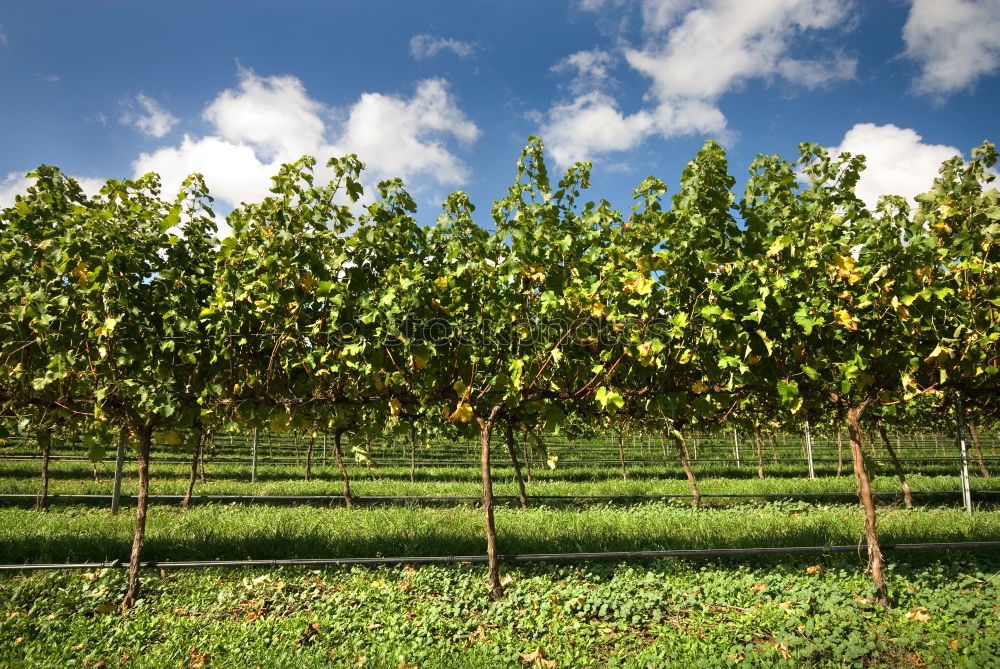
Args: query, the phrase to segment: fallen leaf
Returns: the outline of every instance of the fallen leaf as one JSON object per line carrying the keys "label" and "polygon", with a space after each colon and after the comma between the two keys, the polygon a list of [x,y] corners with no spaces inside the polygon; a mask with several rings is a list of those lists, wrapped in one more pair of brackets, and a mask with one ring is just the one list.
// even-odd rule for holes
{"label": "fallen leaf", "polygon": [[201,654],[197,648],[191,648],[188,654],[192,659],[189,665],[189,669],[200,669],[208,664],[211,659],[211,653],[206,652]]}
{"label": "fallen leaf", "polygon": [[544,657],[544,653],[540,647],[536,647],[536,650],[530,653],[520,653],[520,660],[525,664],[535,667],[540,667],[548,669],[554,668],[556,664],[555,660],[551,660]]}
{"label": "fallen leaf", "polygon": [[778,604],[778,608],[787,611],[791,610],[793,607],[793,605],[791,601],[784,601]]}
{"label": "fallen leaf", "polygon": [[772,640],[771,642],[771,646],[776,649],[783,658],[784,659],[790,659],[792,655],[791,654],[788,648],[785,644]]}
{"label": "fallen leaf", "polygon": [[502,578],[500,582],[501,586],[506,587],[512,584],[514,580],[512,574],[507,574]]}
{"label": "fallen leaf", "polygon": [[760,583],[756,583],[750,588],[753,590],[757,592],[761,592],[766,589],[766,584]]}
{"label": "fallen leaf", "polygon": [[814,565],[806,568],[806,573],[811,575],[813,574],[822,573],[825,569],[823,565]]}
{"label": "fallen leaf", "polygon": [[918,622],[926,622],[930,620],[930,616],[926,607],[917,607],[907,612],[905,615],[906,619],[914,620]]}
{"label": "fallen leaf", "polygon": [[296,642],[297,643],[305,645],[311,643],[314,637],[318,635],[320,627],[319,623],[310,623]]}
{"label": "fallen leaf", "polygon": [[485,628],[483,625],[479,625],[476,630],[476,631],[469,635],[469,641],[487,641],[486,633],[485,632]]}

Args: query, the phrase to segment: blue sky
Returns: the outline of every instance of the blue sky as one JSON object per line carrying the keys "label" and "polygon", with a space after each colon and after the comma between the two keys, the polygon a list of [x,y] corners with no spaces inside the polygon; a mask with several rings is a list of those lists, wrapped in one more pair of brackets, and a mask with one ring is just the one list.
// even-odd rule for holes
{"label": "blue sky", "polygon": [[261,198],[278,165],[308,152],[322,158],[354,151],[369,165],[368,186],[387,176],[401,176],[417,198],[420,221],[432,223],[447,192],[465,189],[477,205],[479,224],[489,225],[489,206],[510,185],[518,152],[529,134],[542,134],[554,172],[582,158],[594,162],[592,195],[628,207],[632,190],[647,174],[661,177],[674,192],[681,169],[709,136],[728,148],[732,173],[741,181],[757,153],[776,153],[793,160],[801,140],[868,155],[870,167],[858,190],[868,201],[889,191],[910,196],[928,188],[940,162],[985,140],[1000,140],[1000,0],[543,0],[286,2],[182,0],[150,3],[95,1],[6,3],[0,10],[0,204],[6,205],[26,186],[22,175],[40,163],[56,164],[92,189],[102,180],[158,171],[171,191],[189,171],[203,172],[223,211],[240,201]]}

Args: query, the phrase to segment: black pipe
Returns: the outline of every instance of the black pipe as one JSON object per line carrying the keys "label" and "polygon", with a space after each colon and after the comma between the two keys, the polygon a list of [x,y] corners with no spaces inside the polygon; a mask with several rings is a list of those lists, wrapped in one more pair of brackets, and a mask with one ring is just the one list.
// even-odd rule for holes
{"label": "black pipe", "polygon": [[[722,549],[691,549],[660,551],[632,551],[589,553],[528,554],[500,556],[503,562],[512,563],[589,560],[638,560],[671,558],[746,556],[780,554],[845,553],[850,552],[864,553],[867,549],[865,543],[856,545],[742,548]],[[143,569],[158,569],[262,567],[266,568],[334,566],[342,565],[379,566],[407,564],[484,563],[488,560],[486,555],[468,556],[435,556],[352,558],[195,561],[169,562],[148,561],[140,564]],[[1000,549],[1000,541],[905,544],[883,544],[880,549],[901,551],[934,550]],[[100,563],[0,564],[0,571],[31,571],[118,568],[125,567],[121,561]]]}

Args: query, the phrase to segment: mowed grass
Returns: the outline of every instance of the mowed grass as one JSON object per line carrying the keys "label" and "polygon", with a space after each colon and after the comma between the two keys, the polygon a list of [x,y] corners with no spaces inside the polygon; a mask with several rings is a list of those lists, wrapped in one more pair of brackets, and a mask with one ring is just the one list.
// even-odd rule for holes
{"label": "mowed grass", "polygon": [[1000,581],[998,556],[964,552],[888,564],[892,609],[873,605],[871,586],[852,555],[809,556],[736,565],[722,561],[662,560],[644,564],[592,563],[505,568],[506,597],[489,604],[483,569],[478,566],[248,570],[205,570],[194,572],[152,572],[145,577],[146,598],[126,617],[114,611],[125,585],[121,570],[0,575],[0,665],[7,667],[309,667],[474,669],[520,667],[844,667],[990,667],[1000,659]]}
{"label": "mowed grass", "polygon": [[[270,559],[484,554],[483,512],[476,508],[375,507],[351,510],[309,506],[205,505],[185,511],[175,507],[152,507],[148,520],[145,557],[154,560]],[[501,551],[508,554],[792,546],[850,545],[858,543],[862,533],[861,513],[855,505],[810,505],[802,503],[780,503],[697,510],[674,504],[652,503],[628,507],[591,506],[584,511],[567,508],[498,509],[496,519]],[[112,516],[106,510],[82,507],[61,507],[47,511],[0,509],[0,563],[92,562],[124,560],[131,545],[133,512]],[[1000,536],[1000,512],[986,511],[970,515],[956,509],[918,509],[909,511],[886,507],[879,515],[879,530],[883,543],[995,540]]]}
{"label": "mowed grass", "polygon": [[[623,481],[620,472],[604,467],[578,467],[569,472],[544,469],[535,471],[527,488],[529,496],[602,495],[688,495],[689,486],[681,471],[665,466],[656,469],[630,470],[628,481]],[[249,469],[240,465],[209,463],[205,482],[197,480],[195,495],[338,495],[343,492],[339,470],[332,466],[315,466],[310,481],[304,481],[301,467],[268,465],[259,467],[257,483],[251,483]],[[471,468],[418,468],[416,481],[410,482],[408,469],[383,467],[370,469],[354,466],[352,470],[352,493],[366,496],[480,496],[479,472]],[[800,471],[787,471],[781,477],[769,470],[767,479],[756,479],[756,468],[742,467],[738,477],[721,476],[711,471],[699,472],[699,488],[705,495],[802,494],[835,492],[854,493],[857,484],[848,469],[839,477],[830,474],[810,480]],[[50,492],[54,494],[110,494],[112,490],[111,470],[104,464],[100,481],[94,481],[87,463],[56,461],[50,467]],[[36,494],[40,488],[36,463],[0,463],[0,493]],[[186,491],[189,467],[153,463],[150,490],[152,494],[181,495]],[[958,475],[916,473],[908,475],[909,486],[916,492],[955,492],[961,487]],[[518,493],[511,469],[498,468],[494,473],[495,494],[510,496]],[[879,492],[900,492],[900,483],[890,470],[875,471],[872,487]],[[129,466],[122,486],[124,494],[135,494],[137,490],[134,468]],[[990,479],[973,477],[973,487],[977,489],[997,489]],[[704,502],[717,505],[733,501],[707,498]],[[931,500],[938,503],[948,498],[935,497]],[[951,501],[959,501],[955,493]]]}

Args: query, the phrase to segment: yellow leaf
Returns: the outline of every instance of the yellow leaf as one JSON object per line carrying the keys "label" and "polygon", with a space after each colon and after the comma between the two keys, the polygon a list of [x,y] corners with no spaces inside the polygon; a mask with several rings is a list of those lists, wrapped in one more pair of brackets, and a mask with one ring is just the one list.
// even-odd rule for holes
{"label": "yellow leaf", "polygon": [[806,573],[811,575],[813,574],[822,573],[825,569],[823,565],[814,565],[806,568]]}
{"label": "yellow leaf", "polygon": [[317,284],[317,280],[314,278],[312,274],[308,273],[300,280],[300,285],[303,290],[308,293],[311,293]]}
{"label": "yellow leaf", "polygon": [[641,276],[626,282],[623,286],[623,293],[627,295],[631,294],[642,295],[646,295],[652,292],[653,280],[646,276]]}
{"label": "yellow leaf", "polygon": [[167,430],[163,436],[163,441],[167,444],[173,446],[179,446],[183,444],[184,440],[182,434],[175,430]]}
{"label": "yellow leaf", "polygon": [[703,381],[699,380],[692,384],[691,388],[694,393],[698,394],[703,394],[709,390],[709,386]]}
{"label": "yellow leaf", "polygon": [[854,269],[856,263],[853,257],[849,255],[833,254],[833,263],[838,268],[850,271]]}
{"label": "yellow leaf", "polygon": [[449,283],[448,277],[442,276],[435,279],[434,282],[435,286],[440,290],[444,290],[448,287]]}
{"label": "yellow leaf", "polygon": [[421,356],[417,355],[413,355],[411,359],[414,369],[418,371],[425,369],[427,365],[426,359]]}
{"label": "yellow leaf", "polygon": [[84,282],[88,275],[88,263],[82,262],[69,272],[71,278],[75,283],[80,284]]}
{"label": "yellow leaf", "polygon": [[106,614],[112,613],[117,610],[117,606],[112,603],[105,603],[98,605],[95,609],[97,613]]}
{"label": "yellow leaf", "polygon": [[905,616],[907,619],[919,622],[926,622],[930,620],[930,616],[926,607],[917,607],[907,612]]}
{"label": "yellow leaf", "polygon": [[554,660],[550,660],[545,658],[542,650],[539,646],[536,650],[530,653],[521,653],[520,658],[521,662],[532,667],[553,668],[557,665]]}
{"label": "yellow leaf", "polygon": [[839,309],[834,309],[834,316],[837,323],[846,329],[852,331],[856,331],[858,327],[858,323],[847,310]]}
{"label": "yellow leaf", "polygon": [[458,422],[467,423],[471,421],[474,415],[471,405],[461,401],[454,412],[449,416],[448,420],[452,422]]}
{"label": "yellow leaf", "polygon": [[390,412],[392,416],[397,416],[401,413],[402,407],[402,403],[398,398],[394,398],[389,401]]}
{"label": "yellow leaf", "polygon": [[510,586],[514,580],[512,574],[507,574],[501,579],[500,584],[504,587]]}

